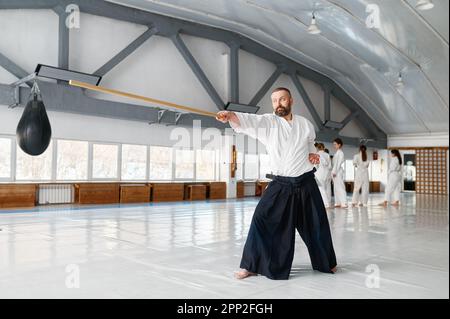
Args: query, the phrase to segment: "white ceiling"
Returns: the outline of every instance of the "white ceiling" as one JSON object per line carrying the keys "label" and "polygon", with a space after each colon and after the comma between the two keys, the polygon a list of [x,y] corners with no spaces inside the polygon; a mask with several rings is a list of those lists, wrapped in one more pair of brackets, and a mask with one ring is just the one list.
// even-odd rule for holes
{"label": "white ceiling", "polygon": [[[359,103],[374,121],[388,134],[439,132],[449,132],[449,44],[449,0],[434,0],[435,7],[428,11],[419,11],[415,9],[416,0],[295,0],[133,0],[115,0],[111,2],[200,23],[239,33],[312,69],[331,78]],[[367,28],[366,21],[369,14],[366,10],[368,4],[378,5],[380,22],[379,28]],[[323,32],[319,35],[311,35],[307,31],[314,9],[318,25]],[[403,77],[404,85],[397,88],[396,83],[401,70]]]}

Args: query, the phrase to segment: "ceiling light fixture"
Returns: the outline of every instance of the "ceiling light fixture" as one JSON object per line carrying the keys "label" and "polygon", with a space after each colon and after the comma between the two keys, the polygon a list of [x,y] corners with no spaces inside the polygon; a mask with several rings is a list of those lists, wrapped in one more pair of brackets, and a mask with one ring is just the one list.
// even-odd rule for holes
{"label": "ceiling light fixture", "polygon": [[434,6],[434,5],[431,0],[419,0],[416,5],[416,9],[423,11],[425,10],[429,10],[433,8]]}
{"label": "ceiling light fixture", "polygon": [[321,32],[321,31],[317,25],[316,22],[316,20],[314,12],[313,13],[313,14],[310,26],[308,28],[308,33],[313,35],[320,34]]}

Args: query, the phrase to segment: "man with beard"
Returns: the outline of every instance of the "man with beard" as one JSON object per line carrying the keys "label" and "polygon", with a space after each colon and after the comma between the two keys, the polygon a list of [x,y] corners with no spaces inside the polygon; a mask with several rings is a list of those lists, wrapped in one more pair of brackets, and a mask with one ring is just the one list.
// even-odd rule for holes
{"label": "man with beard", "polygon": [[266,147],[270,160],[271,169],[274,175],[255,210],[244,249],[239,271],[235,275],[239,280],[250,276],[260,274],[272,279],[288,279],[293,261],[296,229],[307,246],[313,269],[321,272],[332,273],[336,272],[336,259],[325,207],[314,175],[314,164],[320,163],[314,147],[315,133],[312,123],[304,117],[292,114],[293,99],[289,90],[282,87],[274,90],[271,96],[274,113],[260,115],[226,111],[218,112],[216,119],[224,123],[229,123],[236,133],[243,133],[259,140]]}

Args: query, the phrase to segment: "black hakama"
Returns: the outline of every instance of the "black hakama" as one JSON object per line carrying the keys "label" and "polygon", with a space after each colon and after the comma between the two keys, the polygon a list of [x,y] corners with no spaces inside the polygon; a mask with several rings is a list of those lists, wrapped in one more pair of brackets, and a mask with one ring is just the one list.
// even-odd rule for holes
{"label": "black hakama", "polygon": [[326,210],[314,176],[314,170],[297,177],[287,177],[275,176],[269,184],[255,210],[244,249],[240,267],[254,273],[260,274],[272,279],[288,279],[294,255],[295,239],[295,233],[296,229],[307,246],[313,269],[327,273],[334,273],[330,270],[336,266],[336,260]]}

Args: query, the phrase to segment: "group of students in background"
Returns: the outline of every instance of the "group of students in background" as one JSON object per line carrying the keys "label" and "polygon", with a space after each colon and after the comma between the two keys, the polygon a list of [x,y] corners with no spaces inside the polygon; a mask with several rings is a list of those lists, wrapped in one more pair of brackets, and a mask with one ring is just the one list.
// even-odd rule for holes
{"label": "group of students in background", "polygon": [[[339,208],[347,208],[347,200],[345,184],[344,168],[345,158],[342,150],[343,144],[341,138],[337,138],[333,141],[333,145],[336,151],[333,157],[330,156],[328,148],[327,150],[323,143],[316,143],[317,154],[320,156],[320,164],[317,165],[315,174],[321,195],[326,208],[331,208],[331,200],[332,196],[331,189],[331,182],[333,182],[334,198],[334,207]],[[367,149],[365,145],[360,145],[358,154],[353,157],[353,164],[355,167],[355,174],[352,201],[352,206],[367,206],[369,197],[369,161],[367,153]],[[402,160],[399,151],[394,149],[391,152],[388,171],[388,181],[385,190],[385,196],[384,201],[379,205],[386,206],[390,203],[395,206],[399,205],[402,179],[401,169]]]}

